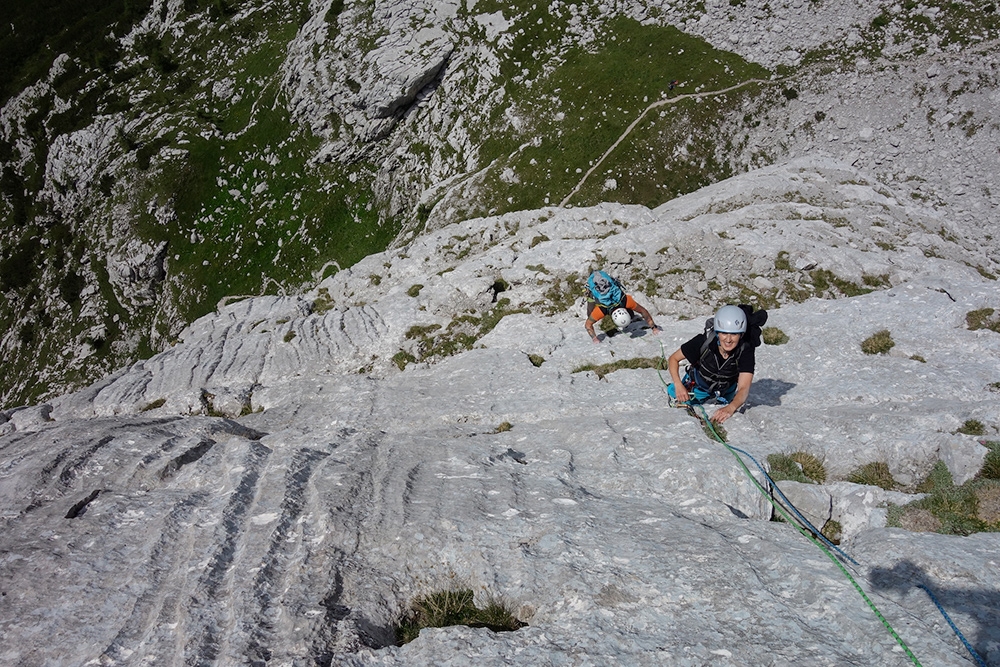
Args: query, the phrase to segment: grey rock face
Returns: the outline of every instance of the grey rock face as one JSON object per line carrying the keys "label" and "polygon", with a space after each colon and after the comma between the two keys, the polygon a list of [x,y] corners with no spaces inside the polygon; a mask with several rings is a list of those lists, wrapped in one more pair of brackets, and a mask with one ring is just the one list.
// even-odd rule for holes
{"label": "grey rock face", "polygon": [[[668,247],[736,281],[739,267],[783,250],[861,274],[891,265],[893,285],[852,299],[812,299],[772,311],[769,323],[789,334],[788,344],[759,347],[750,408],[724,422],[729,441],[759,458],[774,452],[809,451],[823,461],[831,480],[841,480],[858,464],[885,460],[893,474],[919,480],[947,450],[955,428],[972,413],[995,429],[1000,394],[986,391],[1000,360],[1000,335],[965,328],[964,314],[996,299],[995,283],[949,257],[906,252],[922,217],[841,165],[818,159],[763,170],[650,211],[640,207],[532,211],[450,225],[335,275],[311,295],[237,300],[186,329],[176,347],[45,406],[3,412],[0,458],[0,663],[65,664],[609,665],[906,664],[911,662],[844,573],[850,573],[922,664],[965,665],[969,657],[920,586],[933,590],[988,663],[1000,661],[998,533],[951,537],[884,528],[886,502],[905,503],[917,496],[835,481],[816,489],[815,508],[785,485],[807,512],[843,523],[846,550],[860,565],[841,565],[788,524],[768,521],[772,507],[736,459],[683,410],[667,408],[661,374],[648,366],[601,373],[583,368],[666,355],[699,331],[711,308],[671,296],[637,293],[664,329],[657,337],[638,325],[595,346],[583,332],[582,292],[573,292],[572,306],[546,310],[561,282],[600,263],[598,253],[646,271],[646,252]],[[527,627],[508,634],[464,627],[424,630],[413,643],[396,648],[393,627],[417,595],[456,586],[473,588],[480,603],[501,595]],[[459,316],[485,318],[501,297],[512,312],[456,354],[422,357],[400,369],[391,359],[402,349],[421,352],[414,326],[443,337]],[[925,359],[861,353],[860,341],[880,327]],[[882,213],[899,249],[865,245],[865,201]],[[824,212],[849,209],[847,227],[824,224]],[[775,268],[767,279],[781,286],[788,271]]]}

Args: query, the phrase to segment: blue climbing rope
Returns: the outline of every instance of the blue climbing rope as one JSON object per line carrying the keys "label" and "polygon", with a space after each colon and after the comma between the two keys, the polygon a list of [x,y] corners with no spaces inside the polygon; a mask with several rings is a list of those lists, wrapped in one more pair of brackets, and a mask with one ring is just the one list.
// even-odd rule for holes
{"label": "blue climbing rope", "polygon": [[922,584],[917,584],[917,587],[925,591],[952,629],[956,635],[961,641],[979,667],[988,667],[985,661],[974,649],[953,621],[947,612],[932,591],[926,586]]}
{"label": "blue climbing rope", "polygon": [[[715,439],[726,447],[735,457],[749,478],[757,488],[783,517],[801,533],[825,552],[849,580],[861,596],[906,653],[914,664],[920,666],[916,657],[891,626],[853,577],[833,554],[831,548],[844,559],[859,567],[859,563],[834,544],[804,517],[787,498],[761,464],[749,453],[725,442],[715,429],[702,404],[697,404],[702,416],[694,415],[706,424]],[[984,660],[975,650],[952,620],[947,612],[930,589],[919,582],[917,586],[926,592],[979,667],[988,667]],[[758,483],[739,455],[748,457],[763,474],[771,488],[776,491],[801,523],[801,525],[791,521],[790,517],[765,489]],[[658,368],[657,375],[666,388],[667,384]],[[665,352],[660,341],[661,357],[665,360]],[[686,403],[687,407],[693,411],[694,405]]]}
{"label": "blue climbing rope", "polygon": [[803,527],[792,520],[788,513],[766,491],[754,477],[740,456],[718,433],[715,429],[703,406],[698,404],[701,414],[700,418],[713,435],[714,438],[730,451],[739,463],[748,477],[754,485],[783,517],[791,525],[814,544],[819,547],[846,577],[875,615],[906,654],[914,665],[922,667],[916,656],[899,635],[839,559],[826,546]]}

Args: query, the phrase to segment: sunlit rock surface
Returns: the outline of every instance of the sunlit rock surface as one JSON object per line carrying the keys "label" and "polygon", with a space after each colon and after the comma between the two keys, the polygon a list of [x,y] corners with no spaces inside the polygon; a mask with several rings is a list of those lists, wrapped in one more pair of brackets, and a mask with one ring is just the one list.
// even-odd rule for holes
{"label": "sunlit rock surface", "polygon": [[[938,236],[932,257],[921,252],[931,222],[843,164],[814,158],[762,170],[653,209],[618,206],[526,212],[450,225],[328,278],[310,295],[239,300],[192,324],[172,349],[42,406],[2,412],[0,451],[0,659],[3,664],[551,665],[904,665],[912,662],[844,573],[848,571],[922,665],[966,665],[970,657],[920,585],[932,589],[988,665],[1000,663],[1000,536],[955,537],[885,528],[884,491],[842,482],[857,464],[883,460],[900,481],[919,482],[940,457],[963,471],[980,452],[975,438],[954,434],[967,418],[1000,425],[1000,394],[989,390],[1000,366],[1000,334],[966,329],[965,313],[998,304],[998,285],[975,269],[977,251]],[[687,412],[667,407],[662,375],[649,368],[598,374],[581,366],[670,354],[711,316],[634,280],[629,287],[665,330],[654,336],[639,324],[595,346],[583,330],[583,295],[578,286],[571,309],[546,311],[553,276],[582,276],[600,262],[628,277],[659,261],[660,250],[713,271],[714,281],[748,280],[751,273],[785,290],[816,267],[852,279],[888,273],[889,283],[866,295],[835,300],[810,299],[772,311],[769,323],[789,334],[788,344],[760,347],[750,408],[724,423],[730,442],[764,462],[768,453],[809,451],[827,466],[829,512],[842,518],[845,550],[859,565],[840,564],[786,523],[769,521],[773,510],[729,450],[710,439]],[[393,627],[416,595],[458,585],[505,599],[526,627],[508,634],[464,627],[424,630],[415,642],[396,648]],[[507,298],[509,313],[471,348],[398,367],[391,359],[400,350],[419,352],[412,330],[488,311]],[[888,355],[864,355],[859,343],[879,329],[890,329],[896,345]],[[782,251],[792,269],[775,267]]]}

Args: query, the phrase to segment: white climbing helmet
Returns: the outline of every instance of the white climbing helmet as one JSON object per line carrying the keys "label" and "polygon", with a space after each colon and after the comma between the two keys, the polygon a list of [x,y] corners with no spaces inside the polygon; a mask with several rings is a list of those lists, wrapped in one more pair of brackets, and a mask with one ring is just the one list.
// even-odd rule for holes
{"label": "white climbing helmet", "polygon": [[624,328],[630,324],[632,320],[632,316],[627,309],[623,307],[620,307],[613,310],[611,314],[612,319],[615,325],[620,329]]}
{"label": "white climbing helmet", "polygon": [[714,329],[716,333],[737,333],[741,334],[746,332],[747,324],[747,317],[745,312],[737,306],[731,305],[727,305],[719,309],[714,318]]}

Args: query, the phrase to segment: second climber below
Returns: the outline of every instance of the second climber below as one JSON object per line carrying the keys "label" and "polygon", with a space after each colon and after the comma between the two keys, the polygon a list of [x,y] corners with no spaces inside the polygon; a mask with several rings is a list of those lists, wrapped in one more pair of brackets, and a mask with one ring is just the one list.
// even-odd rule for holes
{"label": "second climber below", "polygon": [[[728,305],[719,309],[713,318],[706,323],[706,330],[686,342],[667,359],[672,382],[667,389],[672,404],[701,404],[713,398],[723,405],[710,417],[713,422],[722,423],[743,406],[748,398],[755,369],[755,348],[760,342],[760,328],[766,320],[766,311],[753,312],[751,307]],[[685,359],[689,365],[683,380],[680,375],[680,363]],[[748,324],[753,335],[748,336]]]}
{"label": "second climber below", "polygon": [[632,320],[633,312],[641,317],[653,334],[661,333],[661,328],[655,324],[649,311],[638,303],[631,295],[626,293],[619,282],[602,270],[592,272],[588,279],[587,286],[591,297],[587,303],[587,317],[584,327],[594,343],[599,343],[600,339],[593,326],[610,314],[616,326],[622,331]]}

